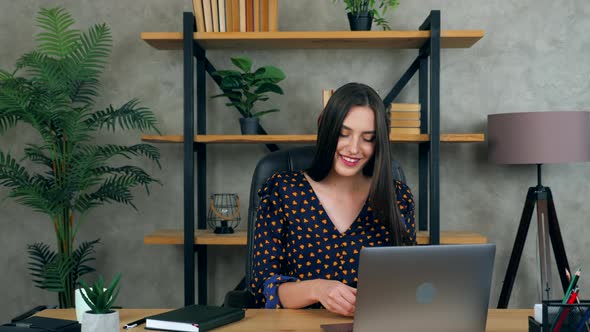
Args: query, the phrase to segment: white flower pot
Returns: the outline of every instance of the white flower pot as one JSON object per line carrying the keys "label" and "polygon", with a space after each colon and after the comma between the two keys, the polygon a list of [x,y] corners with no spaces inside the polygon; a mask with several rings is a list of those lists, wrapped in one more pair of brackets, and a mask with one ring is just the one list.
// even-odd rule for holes
{"label": "white flower pot", "polygon": [[89,312],[85,312],[83,317],[82,324],[81,332],[116,332],[120,331],[120,326],[119,311],[112,311],[114,312],[103,314],[94,314]]}

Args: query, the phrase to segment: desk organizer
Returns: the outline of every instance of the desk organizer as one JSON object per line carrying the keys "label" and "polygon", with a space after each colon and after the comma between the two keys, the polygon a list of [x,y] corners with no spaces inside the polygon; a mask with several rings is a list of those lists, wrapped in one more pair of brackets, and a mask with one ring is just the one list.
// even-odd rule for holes
{"label": "desk organizer", "polygon": [[[552,327],[555,328],[555,324],[564,311],[568,311],[564,314],[565,316],[559,332],[590,332],[590,320],[588,320],[590,313],[590,300],[586,300],[582,301],[578,304],[562,304],[562,300],[551,300],[549,301],[543,301],[542,308],[543,324],[537,322],[534,318],[529,316],[529,332],[552,332]],[[579,324],[585,319],[588,324],[588,328],[583,324]],[[552,312],[558,312],[555,314]]]}

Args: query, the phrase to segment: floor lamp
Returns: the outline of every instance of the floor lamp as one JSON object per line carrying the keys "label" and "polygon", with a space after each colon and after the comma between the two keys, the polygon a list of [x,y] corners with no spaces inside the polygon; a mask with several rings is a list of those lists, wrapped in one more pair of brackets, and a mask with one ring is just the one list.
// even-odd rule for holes
{"label": "floor lamp", "polygon": [[537,207],[538,245],[540,262],[541,300],[551,300],[551,271],[550,240],[564,293],[568,285],[568,281],[565,271],[569,267],[550,188],[543,185],[541,179],[541,164],[590,161],[590,112],[582,111],[553,111],[546,112],[509,113],[488,115],[488,151],[490,160],[499,164],[534,164],[537,169],[537,186],[529,188],[527,194],[512,252],[498,303],[498,308],[507,308],[509,300],[535,206]]}

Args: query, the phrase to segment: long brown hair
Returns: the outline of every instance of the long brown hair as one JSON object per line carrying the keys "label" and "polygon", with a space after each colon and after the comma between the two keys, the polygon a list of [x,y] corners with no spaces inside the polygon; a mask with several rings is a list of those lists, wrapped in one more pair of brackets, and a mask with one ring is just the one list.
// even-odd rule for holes
{"label": "long brown hair", "polygon": [[362,171],[365,176],[371,177],[371,186],[369,196],[374,215],[388,227],[391,237],[390,245],[402,245],[411,243],[407,237],[396,202],[396,197],[393,185],[389,137],[390,119],[382,100],[376,92],[369,86],[359,83],[348,83],[336,90],[320,115],[315,155],[310,168],[305,172],[315,181],[321,181],[327,176],[332,168],[338,142],[344,119],[353,106],[368,106],[375,112],[375,150],[373,155],[364,167]]}

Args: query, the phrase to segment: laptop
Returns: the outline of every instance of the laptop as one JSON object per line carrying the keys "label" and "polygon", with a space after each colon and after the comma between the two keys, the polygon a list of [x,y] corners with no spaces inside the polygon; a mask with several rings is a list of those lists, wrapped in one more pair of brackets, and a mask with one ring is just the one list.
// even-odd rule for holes
{"label": "laptop", "polygon": [[360,255],[356,309],[353,325],[335,324],[332,329],[322,326],[325,330],[352,331],[356,332],[405,331],[424,332],[428,331],[447,332],[485,332],[495,250],[495,244],[483,244],[481,245],[457,245],[362,248]]}

